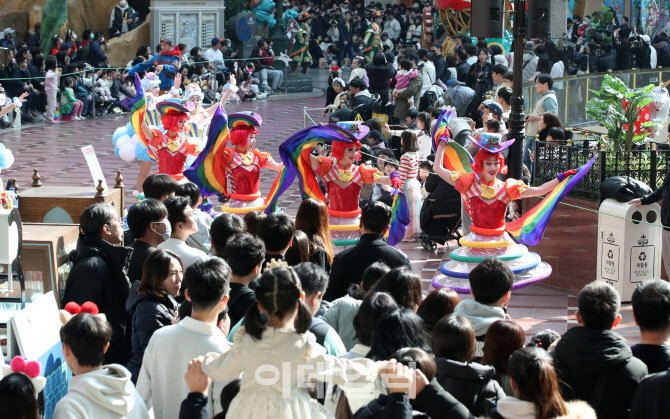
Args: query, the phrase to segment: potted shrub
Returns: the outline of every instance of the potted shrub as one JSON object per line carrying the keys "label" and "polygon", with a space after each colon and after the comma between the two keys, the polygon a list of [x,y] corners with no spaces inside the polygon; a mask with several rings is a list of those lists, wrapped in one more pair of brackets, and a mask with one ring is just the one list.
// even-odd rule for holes
{"label": "potted shrub", "polygon": [[633,89],[629,89],[623,81],[617,78],[606,74],[599,91],[591,91],[595,96],[586,103],[586,114],[594,119],[607,130],[607,136],[612,149],[616,151],[630,151],[634,144],[643,143],[650,134],[653,127],[661,128],[663,123],[656,121],[643,121],[636,127],[638,121],[645,108],[654,101],[653,91],[654,85]]}

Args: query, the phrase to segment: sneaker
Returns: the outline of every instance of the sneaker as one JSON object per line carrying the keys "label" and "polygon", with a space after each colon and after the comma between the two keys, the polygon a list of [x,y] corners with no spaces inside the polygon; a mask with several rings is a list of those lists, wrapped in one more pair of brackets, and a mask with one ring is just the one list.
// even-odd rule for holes
{"label": "sneaker", "polygon": [[265,93],[261,93],[256,96],[259,99],[265,99],[267,98],[267,94]]}
{"label": "sneaker", "polygon": [[58,124],[60,122],[53,119],[47,118],[46,121],[48,123],[54,124]]}

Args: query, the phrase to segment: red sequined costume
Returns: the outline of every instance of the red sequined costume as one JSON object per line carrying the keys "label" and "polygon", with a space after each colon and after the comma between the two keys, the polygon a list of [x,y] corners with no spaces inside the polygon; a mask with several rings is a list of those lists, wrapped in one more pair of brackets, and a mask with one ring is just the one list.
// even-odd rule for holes
{"label": "red sequined costume", "polygon": [[504,229],[505,225],[505,213],[507,205],[510,201],[519,199],[521,194],[527,187],[522,180],[508,179],[504,182],[496,178],[491,185],[487,185],[482,176],[478,179],[474,173],[463,174],[461,173],[452,173],[452,179],[456,181],[455,187],[463,196],[469,207],[469,212],[471,216],[473,225],[479,228],[486,229]]}
{"label": "red sequined costume", "polygon": [[260,197],[259,187],[260,183],[260,169],[265,168],[268,161],[274,161],[269,153],[264,153],[256,149],[243,153],[232,147],[227,147],[224,152],[226,157],[224,162],[229,194],[233,197],[241,195],[253,195],[257,194]]}
{"label": "red sequined costume", "polygon": [[187,155],[197,155],[199,152],[197,145],[189,142],[188,137],[180,134],[174,138],[170,138],[167,133],[163,134],[159,129],[152,129],[155,137],[148,143],[156,149],[156,153],[158,168],[158,173],[168,174],[177,180],[183,179]]}
{"label": "red sequined costume", "polygon": [[323,178],[327,190],[329,202],[329,209],[333,211],[360,211],[359,205],[359,197],[361,188],[363,184],[372,184],[382,176],[378,169],[365,165],[356,165],[352,163],[346,168],[341,166],[339,162],[333,163],[332,159],[328,157],[318,157],[319,164],[316,174]]}

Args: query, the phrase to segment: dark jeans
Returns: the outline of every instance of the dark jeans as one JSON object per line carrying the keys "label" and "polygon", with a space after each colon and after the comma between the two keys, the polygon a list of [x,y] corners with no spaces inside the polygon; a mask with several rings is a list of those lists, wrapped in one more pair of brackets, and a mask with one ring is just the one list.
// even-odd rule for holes
{"label": "dark jeans", "polygon": [[338,66],[342,67],[342,59],[348,56],[352,61],[355,56],[355,53],[351,42],[350,42],[346,45],[342,45],[338,53],[337,60]]}

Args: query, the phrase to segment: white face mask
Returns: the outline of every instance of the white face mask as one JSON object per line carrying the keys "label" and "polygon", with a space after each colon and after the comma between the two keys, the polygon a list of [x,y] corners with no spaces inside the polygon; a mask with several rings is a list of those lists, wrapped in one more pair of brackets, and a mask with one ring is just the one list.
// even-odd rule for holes
{"label": "white face mask", "polygon": [[120,0],[119,5],[121,8],[125,8],[127,6],[127,2],[125,1],[121,1]]}
{"label": "white face mask", "polygon": [[170,223],[166,218],[165,222],[156,222],[156,224],[161,224],[165,225],[165,232],[163,233],[159,233],[156,231],[157,234],[161,235],[164,241],[165,241],[170,238],[172,232]]}

